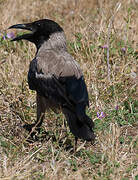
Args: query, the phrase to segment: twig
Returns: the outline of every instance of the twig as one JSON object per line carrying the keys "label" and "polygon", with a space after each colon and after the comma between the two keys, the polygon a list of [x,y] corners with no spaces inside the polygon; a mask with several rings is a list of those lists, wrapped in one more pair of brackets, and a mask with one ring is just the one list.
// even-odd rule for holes
{"label": "twig", "polygon": [[81,20],[84,20],[93,31],[96,35],[99,39],[99,35],[96,31],[92,26],[93,25],[89,24],[87,20],[80,14],[79,16],[83,19]]}
{"label": "twig", "polygon": [[110,19],[109,22],[108,26],[107,41],[107,67],[108,79],[110,83],[111,81],[110,72],[111,74],[111,72],[109,60],[109,55],[110,41],[111,27],[112,23],[113,25],[114,18],[116,14],[120,8],[121,7],[121,3],[119,1],[116,5],[114,12],[114,13]]}
{"label": "twig", "polygon": [[110,39],[110,34],[111,30],[110,32],[111,28],[111,22],[110,20],[108,27],[107,41],[107,70],[109,83],[111,81],[110,74],[111,71],[110,70],[109,55],[109,51],[110,41],[109,43]]}

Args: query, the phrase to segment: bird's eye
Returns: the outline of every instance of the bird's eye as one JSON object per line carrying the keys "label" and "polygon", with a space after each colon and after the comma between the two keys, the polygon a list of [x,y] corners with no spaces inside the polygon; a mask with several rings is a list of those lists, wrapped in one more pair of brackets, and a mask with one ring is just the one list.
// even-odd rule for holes
{"label": "bird's eye", "polygon": [[41,26],[40,23],[35,24],[38,26],[36,27],[40,27]]}

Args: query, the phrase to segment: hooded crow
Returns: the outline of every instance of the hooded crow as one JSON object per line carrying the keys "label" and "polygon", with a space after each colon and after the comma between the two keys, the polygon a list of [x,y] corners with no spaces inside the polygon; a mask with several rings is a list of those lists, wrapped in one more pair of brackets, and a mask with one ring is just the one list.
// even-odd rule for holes
{"label": "hooded crow", "polygon": [[45,112],[49,108],[53,109],[57,108],[61,109],[65,116],[69,127],[71,131],[75,137],[76,143],[78,138],[89,141],[93,141],[95,136],[93,131],[94,125],[93,121],[86,115],[86,107],[89,106],[89,101],[87,89],[83,75],[79,65],[73,57],[68,53],[65,35],[63,29],[55,22],[51,20],[47,19],[43,19],[31,23],[23,24],[17,24],[8,28],[23,29],[28,30],[31,32],[20,36],[15,37],[12,41],[27,40],[35,44],[37,49],[36,55],[30,64],[28,75],[28,80],[29,88],[36,91],[37,111],[37,119],[36,123],[29,125],[24,125],[25,128],[31,132],[33,127],[40,127],[43,121]]}

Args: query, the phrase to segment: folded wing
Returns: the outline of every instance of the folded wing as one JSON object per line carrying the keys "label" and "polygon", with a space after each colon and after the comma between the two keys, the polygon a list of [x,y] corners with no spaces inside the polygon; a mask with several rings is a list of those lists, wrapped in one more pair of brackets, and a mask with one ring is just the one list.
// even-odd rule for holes
{"label": "folded wing", "polygon": [[45,53],[39,52],[34,60],[30,63],[30,67],[28,77],[29,88],[37,91],[37,93],[45,97],[46,99],[58,104],[61,106],[68,122],[71,132],[77,137],[88,140],[91,140],[93,135],[92,129],[93,127],[93,123],[90,118],[86,115],[85,110],[89,102],[88,98],[88,94],[86,86],[80,67],[72,57],[71,55],[65,53],[61,55],[59,53],[55,53],[55,51],[50,50]]}

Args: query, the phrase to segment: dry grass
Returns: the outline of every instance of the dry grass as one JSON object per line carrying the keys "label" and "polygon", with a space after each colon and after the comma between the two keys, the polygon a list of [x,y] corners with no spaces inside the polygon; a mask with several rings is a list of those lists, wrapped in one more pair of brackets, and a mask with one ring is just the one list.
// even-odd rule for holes
{"label": "dry grass", "polygon": [[[35,92],[29,90],[27,83],[27,73],[30,60],[34,57],[35,48],[31,43],[25,42],[15,43],[0,38],[0,131],[0,180],[26,180],[37,179],[35,180],[47,179],[54,180],[58,179],[81,180],[85,179],[108,180],[121,180],[138,179],[137,170],[137,149],[138,125],[136,121],[138,111],[136,109],[138,105],[137,88],[137,64],[136,62],[138,50],[137,44],[138,34],[138,10],[137,12],[138,5],[137,1],[123,0],[118,1],[114,0],[60,0],[60,4],[58,0],[0,0],[0,31],[2,34],[6,33],[9,26],[18,23],[29,22],[43,18],[49,18],[55,20],[64,28],[68,41],[68,48],[70,52],[79,62],[83,70],[88,87],[90,99],[90,106],[87,113],[94,119],[96,125],[95,130],[97,137],[94,145],[81,141],[79,143],[77,154],[72,154],[73,144],[73,137],[64,126],[63,115],[51,112],[47,115],[40,134],[39,141],[30,144],[26,141],[28,136],[27,132],[21,127],[25,122],[30,123],[35,120],[36,105],[35,102]],[[103,112],[106,114],[105,118],[99,119],[96,115],[97,112]],[[45,132],[48,132],[44,139]]]}

